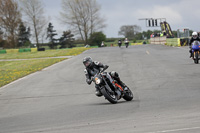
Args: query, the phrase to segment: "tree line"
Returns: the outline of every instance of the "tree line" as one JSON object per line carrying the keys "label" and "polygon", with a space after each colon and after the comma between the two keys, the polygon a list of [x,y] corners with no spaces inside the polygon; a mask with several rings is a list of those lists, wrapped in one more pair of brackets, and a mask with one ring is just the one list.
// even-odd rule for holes
{"label": "tree line", "polygon": [[72,43],[74,40],[74,35],[79,36],[84,44],[88,44],[91,37],[94,33],[100,32],[106,26],[103,19],[100,14],[100,5],[94,0],[62,0],[62,10],[60,13],[60,19],[62,24],[67,26],[70,28],[65,30],[60,38],[55,39],[56,34],[57,36],[56,30],[54,30],[53,24],[49,22],[49,21],[45,15],[44,8],[44,4],[39,0],[0,0],[0,47],[7,48],[16,48],[25,46],[29,46],[32,44],[31,40],[36,43],[36,47],[40,48],[40,44],[45,41],[43,40],[50,39],[48,44],[50,48],[54,48],[58,45],[60,45],[60,48],[72,47]]}
{"label": "tree line", "polygon": [[[61,36],[57,37],[58,35],[55,30],[53,25],[47,17],[45,16],[44,5],[40,0],[0,0],[0,47],[9,48],[30,47],[34,42],[38,49],[47,38],[49,41],[47,45],[52,49],[57,48],[58,44],[60,47],[58,48],[68,48],[73,47],[74,41],[83,43],[85,45],[89,44],[96,45],[100,45],[102,41],[106,41],[106,35],[103,34],[102,29],[106,27],[105,20],[100,13],[101,6],[97,2],[96,0],[62,0],[62,9],[60,12],[60,21],[63,25],[68,27],[68,29],[62,29],[64,30]],[[152,33],[159,33],[162,31],[158,30],[150,31],[152,30],[145,31],[141,31],[141,27],[137,25],[122,25],[119,30],[118,34],[121,35],[130,40],[140,40],[149,39]],[[174,37],[177,37],[177,32],[173,30]],[[79,39],[75,40],[74,36]]]}

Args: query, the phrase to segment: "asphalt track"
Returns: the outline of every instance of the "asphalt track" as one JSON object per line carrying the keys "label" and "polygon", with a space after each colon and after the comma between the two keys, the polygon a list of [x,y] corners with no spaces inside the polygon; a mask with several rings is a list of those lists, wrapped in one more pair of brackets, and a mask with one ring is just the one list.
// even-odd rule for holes
{"label": "asphalt track", "polygon": [[[188,47],[184,47],[178,48],[160,45],[143,45],[141,46],[132,46],[127,49],[124,47],[121,48],[113,47],[92,49],[70,59],[63,61],[52,66],[23,78],[4,87],[0,88],[0,133],[134,133],[200,133],[200,64],[195,64],[189,58]],[[94,84],[88,86],[85,81],[84,67],[81,60],[86,56],[90,56],[95,60],[100,61],[105,64],[109,65],[108,71],[114,70],[119,72],[121,79],[130,87],[134,94],[134,100],[129,102],[121,100],[116,104],[111,104],[102,97],[99,98],[94,95]]]}

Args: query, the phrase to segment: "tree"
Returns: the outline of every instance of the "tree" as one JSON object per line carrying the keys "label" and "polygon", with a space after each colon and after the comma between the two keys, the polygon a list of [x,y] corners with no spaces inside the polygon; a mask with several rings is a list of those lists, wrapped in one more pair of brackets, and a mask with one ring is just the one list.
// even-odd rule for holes
{"label": "tree", "polygon": [[177,31],[172,31],[173,34],[176,39],[177,37]]}
{"label": "tree", "polygon": [[20,15],[18,4],[13,0],[0,0],[0,24],[1,28],[3,28],[5,34],[4,34],[8,43],[5,47],[12,48],[16,47],[17,45],[17,33],[18,27],[21,21],[21,13]]}
{"label": "tree", "polygon": [[47,39],[48,37],[50,41],[49,46],[52,50],[56,45],[57,47],[57,43],[55,42],[58,40],[53,37],[57,35],[56,30],[52,29],[55,27],[51,24],[53,23],[49,23],[47,30]]}
{"label": "tree", "polygon": [[42,35],[42,33],[45,29],[45,25],[47,24],[47,21],[45,17],[44,16],[43,6],[41,1],[39,0],[20,0],[21,2],[22,10],[24,14],[26,17],[27,23],[30,24],[34,32],[34,35],[36,43],[38,48],[40,47],[39,44],[39,39]]}
{"label": "tree", "polygon": [[31,35],[30,32],[30,27],[26,28],[28,27],[25,27],[23,22],[22,21],[19,27],[18,41],[18,45],[19,47],[26,46],[30,45],[30,40],[29,39]]}
{"label": "tree", "polygon": [[93,32],[97,31],[105,27],[104,20],[100,15],[100,5],[95,1],[97,0],[63,0],[62,2],[62,6],[63,12],[61,12],[61,14],[62,22],[70,26],[75,33],[80,35],[86,46],[87,42],[88,44],[88,39],[91,34],[93,34]]}
{"label": "tree", "polygon": [[61,47],[59,48],[72,48],[73,47],[72,43],[74,42],[74,37],[73,39],[74,35],[70,33],[72,32],[70,30],[68,31],[64,31],[62,37],[59,39]]}
{"label": "tree", "polygon": [[0,43],[3,39],[3,32],[1,28],[0,29]]}
{"label": "tree", "polygon": [[100,47],[103,40],[104,42],[106,39],[106,35],[105,35],[101,32],[94,32],[90,37],[90,41],[91,45],[96,46],[96,45]]}
{"label": "tree", "polygon": [[0,47],[3,47],[3,40],[4,42],[3,37],[3,32],[0,27]]}
{"label": "tree", "polygon": [[127,38],[132,39],[136,36],[135,35],[141,31],[141,27],[137,25],[124,25],[120,27],[120,31],[117,33],[120,35],[122,35]]}
{"label": "tree", "polygon": [[145,37],[147,37],[147,39],[150,39],[150,37],[153,32],[154,31],[149,30],[147,31],[143,31],[144,38]]}

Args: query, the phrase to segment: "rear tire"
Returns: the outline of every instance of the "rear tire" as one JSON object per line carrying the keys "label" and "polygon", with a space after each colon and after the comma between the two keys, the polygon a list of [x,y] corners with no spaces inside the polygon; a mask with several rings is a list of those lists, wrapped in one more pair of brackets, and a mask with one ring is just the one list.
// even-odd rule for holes
{"label": "rear tire", "polygon": [[104,96],[110,103],[115,104],[118,102],[117,97],[113,91],[113,94],[111,94],[105,87],[101,89],[101,92]]}
{"label": "rear tire", "polygon": [[133,98],[133,94],[131,90],[127,87],[127,91],[126,89],[124,96],[122,97],[127,101],[131,101]]}

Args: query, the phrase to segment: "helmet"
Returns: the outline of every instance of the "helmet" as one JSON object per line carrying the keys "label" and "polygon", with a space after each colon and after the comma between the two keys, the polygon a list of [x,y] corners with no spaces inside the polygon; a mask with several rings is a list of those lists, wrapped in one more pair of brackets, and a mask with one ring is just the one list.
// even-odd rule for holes
{"label": "helmet", "polygon": [[87,69],[88,68],[91,67],[91,66],[93,62],[91,57],[86,57],[83,59],[83,63]]}
{"label": "helmet", "polygon": [[193,32],[192,35],[192,36],[195,40],[198,36],[197,32]]}

